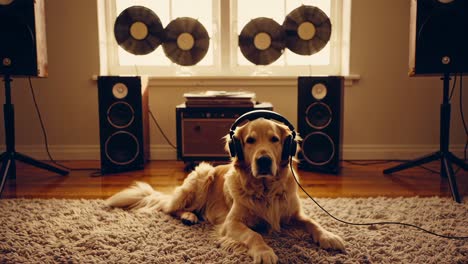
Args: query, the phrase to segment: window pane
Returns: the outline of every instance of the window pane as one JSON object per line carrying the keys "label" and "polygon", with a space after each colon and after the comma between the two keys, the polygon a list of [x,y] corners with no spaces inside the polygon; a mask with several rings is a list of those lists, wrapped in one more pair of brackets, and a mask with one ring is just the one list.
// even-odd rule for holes
{"label": "window pane", "polygon": [[190,17],[196,19],[204,26],[207,31],[210,38],[210,43],[208,51],[204,58],[196,65],[213,65],[213,55],[214,51],[213,46],[214,42],[212,36],[213,38],[213,19],[212,0],[172,0],[172,19],[179,17]]}
{"label": "window pane", "polygon": [[251,20],[255,18],[262,17],[267,17],[273,19],[281,25],[284,19],[284,0],[238,0],[237,11],[237,17],[238,33],[240,33],[243,27]]}
{"label": "window pane", "polygon": [[[158,1],[150,0],[116,0],[116,17],[125,9],[131,6],[138,5],[144,6],[152,10],[160,19],[164,28],[172,20],[178,17],[191,17],[199,20],[207,30],[211,38],[213,27],[212,16],[212,0],[199,0],[195,1],[185,0],[162,0]],[[168,66],[173,63],[166,57],[161,44],[156,50],[146,55],[134,55],[126,51],[119,46],[118,51],[119,65],[124,66],[138,65],[145,66],[151,65],[158,66]],[[196,65],[213,65],[213,44],[210,40],[210,47],[205,57]]]}
{"label": "window pane", "polygon": [[[266,17],[271,18],[277,22],[277,23],[281,24],[284,19],[284,1],[282,0],[238,0],[237,5],[237,35],[239,35],[245,25],[253,19],[260,17]],[[237,50],[237,64],[245,66],[246,65],[253,65],[252,62],[248,61],[242,54],[239,48]],[[270,65],[284,65],[284,59],[282,55],[281,57]]]}
{"label": "window pane", "polygon": [[[237,0],[237,35],[239,35],[243,27],[252,19],[259,17],[266,17],[271,18],[280,24],[282,24],[287,14],[296,8],[302,5],[311,5],[319,7],[323,11],[330,17],[331,9],[331,5],[330,0],[254,0]],[[292,52],[286,48],[282,56],[276,61],[271,64],[272,66],[281,65],[330,65],[330,55],[331,49],[329,44],[319,52],[309,56],[299,55]],[[237,64],[240,65],[254,65],[244,57],[238,48],[237,55]]]}
{"label": "window pane", "polygon": [[[330,42],[324,48],[317,53],[307,56],[300,55],[290,51],[287,48],[284,55],[287,65],[326,65],[330,64]],[[330,0],[286,0],[286,15],[296,8],[302,5],[308,5],[315,6],[319,8],[329,17],[331,12],[331,5]]]}
{"label": "window pane", "polygon": [[309,5],[319,7],[326,15],[330,17],[330,13],[331,5],[330,0],[286,0],[286,14],[290,12],[294,9],[302,5]]}

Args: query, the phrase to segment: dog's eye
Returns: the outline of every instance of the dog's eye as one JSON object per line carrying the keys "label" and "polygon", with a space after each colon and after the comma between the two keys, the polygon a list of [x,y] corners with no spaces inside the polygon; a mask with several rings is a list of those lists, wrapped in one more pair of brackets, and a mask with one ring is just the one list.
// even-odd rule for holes
{"label": "dog's eye", "polygon": [[252,137],[248,137],[246,140],[246,143],[249,144],[254,144],[256,140],[254,140],[256,139]]}
{"label": "dog's eye", "polygon": [[272,136],[271,138],[271,142],[275,143],[278,142],[279,142],[279,138],[276,136]]}

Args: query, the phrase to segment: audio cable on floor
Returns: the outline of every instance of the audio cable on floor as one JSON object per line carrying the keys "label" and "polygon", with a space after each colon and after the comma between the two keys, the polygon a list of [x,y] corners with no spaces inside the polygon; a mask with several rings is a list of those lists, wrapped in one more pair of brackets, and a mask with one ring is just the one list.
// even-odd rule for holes
{"label": "audio cable on floor", "polygon": [[[393,162],[408,162],[411,160],[397,160],[393,159],[395,160],[379,160],[369,161],[365,161],[359,162],[361,161],[345,160],[340,160],[347,163],[348,163],[352,165],[361,166],[367,166],[376,165],[385,164]],[[440,172],[422,165],[418,165],[418,167],[435,174],[440,174]],[[457,173],[460,168],[459,168],[455,171],[455,175]]]}
{"label": "audio cable on floor", "polygon": [[299,182],[298,178],[297,178],[292,165],[292,159],[290,159],[289,166],[293,177],[297,184],[304,193],[323,211],[329,216],[335,220],[342,223],[349,225],[359,226],[363,226],[386,225],[397,225],[411,227],[432,235],[448,239],[468,240],[468,236],[451,236],[439,234],[428,230],[413,224],[399,222],[389,221],[376,222],[362,223],[357,223],[346,221],[336,217],[329,212],[314,199],[302,186]]}

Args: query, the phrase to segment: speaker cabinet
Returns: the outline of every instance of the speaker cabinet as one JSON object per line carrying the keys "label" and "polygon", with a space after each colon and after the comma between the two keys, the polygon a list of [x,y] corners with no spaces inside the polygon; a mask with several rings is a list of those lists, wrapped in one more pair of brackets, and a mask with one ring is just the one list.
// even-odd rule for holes
{"label": "speaker cabinet", "polygon": [[101,167],[102,174],[141,169],[149,159],[149,137],[148,108],[148,96],[147,81],[138,77],[100,76],[98,79],[98,90],[100,133]]}
{"label": "speaker cabinet", "polygon": [[46,77],[48,73],[47,70],[47,57],[46,40],[45,23],[44,0],[8,0],[0,2],[0,75]]}
{"label": "speaker cabinet", "polygon": [[327,77],[298,77],[298,132],[302,139],[300,152],[298,154],[299,161],[298,168],[303,170],[316,171],[328,173],[339,173],[342,148],[342,128],[343,106],[343,94],[344,78],[339,76],[331,76]]}
{"label": "speaker cabinet", "polygon": [[459,73],[468,72],[468,38],[466,35],[468,27],[468,1],[464,0],[411,0],[410,31],[410,42],[409,75],[441,75],[445,73]]}

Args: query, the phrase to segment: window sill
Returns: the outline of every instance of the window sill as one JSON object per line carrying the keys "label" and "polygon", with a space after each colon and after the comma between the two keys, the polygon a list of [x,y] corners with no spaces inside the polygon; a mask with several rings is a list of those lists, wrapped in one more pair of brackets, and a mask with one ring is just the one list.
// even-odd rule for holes
{"label": "window sill", "polygon": [[[246,77],[238,76],[182,76],[178,77],[149,77],[149,86],[160,87],[182,87],[184,86],[210,88],[250,88],[259,86],[263,87],[268,86],[272,87],[297,86],[297,76],[244,76]],[[360,80],[360,75],[353,74],[345,76],[345,80],[344,87],[350,87]]]}
{"label": "window sill", "polygon": [[[250,88],[258,86],[264,87],[265,86],[275,87],[296,86],[297,84],[297,76],[175,76],[173,77],[149,77],[149,86],[156,87],[199,87],[214,89],[219,88]],[[344,87],[351,87],[361,79],[360,75],[356,74],[352,74],[345,76]],[[98,75],[93,75],[92,80],[97,81]]]}

